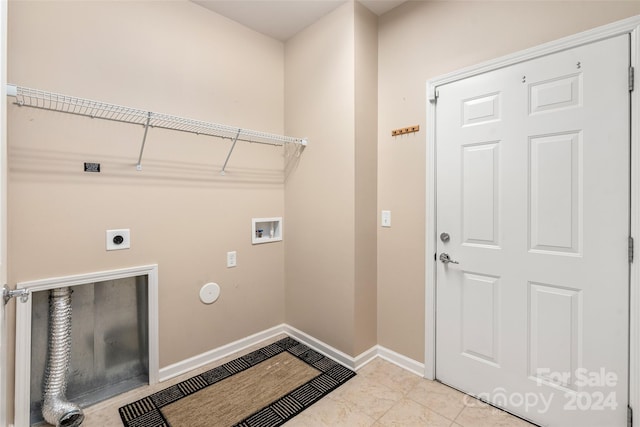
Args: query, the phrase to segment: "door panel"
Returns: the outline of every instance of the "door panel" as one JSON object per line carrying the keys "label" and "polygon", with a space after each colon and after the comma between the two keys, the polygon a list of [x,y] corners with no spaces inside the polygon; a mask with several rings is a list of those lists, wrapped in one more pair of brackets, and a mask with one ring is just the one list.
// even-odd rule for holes
{"label": "door panel", "polygon": [[[573,289],[566,289],[546,284],[536,283],[529,283],[529,326],[528,335],[530,340],[529,345],[529,375],[544,381],[553,383],[577,391],[574,374],[579,367],[580,351],[580,334],[582,330],[581,313],[582,306],[581,291]],[[560,377],[551,375],[552,372],[570,374]],[[555,313],[549,317],[548,313]]]}
{"label": "door panel", "polygon": [[[436,377],[446,383],[500,405],[510,411],[544,425],[571,426],[624,426],[626,421],[628,362],[628,274],[627,241],[629,229],[629,38],[625,35],[558,53],[440,86],[436,109],[437,193],[437,235],[447,231],[451,240],[437,242],[438,253],[446,253],[459,264],[438,262],[437,269]],[[585,382],[585,375],[594,374],[595,380]]]}
{"label": "door panel", "polygon": [[530,158],[529,200],[530,211],[529,216],[530,250],[542,250],[578,254],[581,230],[582,205],[580,196],[582,163],[581,158],[581,140],[579,131],[565,134],[536,136],[529,139]]}
{"label": "door panel", "polygon": [[497,175],[499,168],[499,142],[492,142],[468,145],[462,147],[462,215],[463,219],[462,234],[464,244],[498,246],[498,241],[497,233],[499,224],[499,182]]}
{"label": "door panel", "polygon": [[498,316],[499,310],[498,287],[498,279],[494,277],[475,274],[465,273],[462,285],[462,351],[467,357],[474,358],[494,366],[498,366],[498,351],[500,338]]}

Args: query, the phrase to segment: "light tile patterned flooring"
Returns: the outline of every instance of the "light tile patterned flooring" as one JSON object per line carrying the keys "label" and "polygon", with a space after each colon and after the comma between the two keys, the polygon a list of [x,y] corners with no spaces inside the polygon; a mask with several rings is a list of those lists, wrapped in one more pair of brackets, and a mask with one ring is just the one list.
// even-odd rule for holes
{"label": "light tile patterned flooring", "polygon": [[[382,359],[375,359],[357,372],[358,375],[285,424],[288,427],[342,426],[349,427],[365,426],[382,427],[392,426],[413,427],[423,426],[446,427],[533,427],[529,423],[480,402],[442,384],[424,379]],[[176,378],[151,386],[145,386],[92,406],[86,409],[84,427],[122,427],[118,412],[119,407],[207,370],[282,338],[279,336]]]}

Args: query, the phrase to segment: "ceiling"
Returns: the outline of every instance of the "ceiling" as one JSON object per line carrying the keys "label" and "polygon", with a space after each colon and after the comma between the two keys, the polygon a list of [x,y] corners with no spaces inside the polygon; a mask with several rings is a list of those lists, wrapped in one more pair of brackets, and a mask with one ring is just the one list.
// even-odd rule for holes
{"label": "ceiling", "polygon": [[[285,41],[289,38],[346,2],[346,0],[191,0],[208,9],[261,33],[281,41]],[[407,0],[358,0],[365,6],[377,15],[381,15]]]}

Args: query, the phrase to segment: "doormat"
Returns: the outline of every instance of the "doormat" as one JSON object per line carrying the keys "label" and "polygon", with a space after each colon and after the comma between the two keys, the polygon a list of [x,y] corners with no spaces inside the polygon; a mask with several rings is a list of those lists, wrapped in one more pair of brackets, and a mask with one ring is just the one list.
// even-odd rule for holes
{"label": "doormat", "polygon": [[288,337],[269,345],[120,408],[119,413],[125,427],[232,427],[269,427],[281,425],[356,375],[354,371]]}

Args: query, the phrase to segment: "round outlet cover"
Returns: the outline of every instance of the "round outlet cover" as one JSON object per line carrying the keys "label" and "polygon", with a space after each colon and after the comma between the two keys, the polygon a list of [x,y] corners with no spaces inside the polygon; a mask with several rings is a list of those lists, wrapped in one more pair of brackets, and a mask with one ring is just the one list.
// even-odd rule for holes
{"label": "round outlet cover", "polygon": [[216,301],[220,294],[220,288],[218,284],[213,282],[211,282],[202,286],[200,293],[200,298],[202,302],[206,304],[210,304]]}

